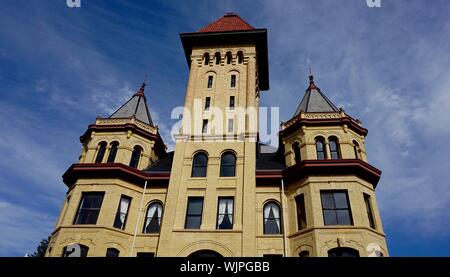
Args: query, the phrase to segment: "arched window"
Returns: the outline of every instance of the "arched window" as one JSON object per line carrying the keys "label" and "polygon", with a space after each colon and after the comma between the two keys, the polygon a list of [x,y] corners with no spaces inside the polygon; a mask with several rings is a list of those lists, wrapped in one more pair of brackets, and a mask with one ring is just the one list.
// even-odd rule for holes
{"label": "arched window", "polygon": [[203,57],[204,61],[204,65],[209,65],[210,61],[210,58],[209,53],[205,53]]}
{"label": "arched window", "polygon": [[106,257],[119,257],[119,255],[120,251],[118,249],[114,248],[107,248]]}
{"label": "arched window", "polygon": [[309,257],[310,255],[309,251],[305,250],[304,250],[299,253],[299,257],[302,258]]}
{"label": "arched window", "polygon": [[359,150],[360,152],[359,144],[355,141],[353,141],[353,145],[354,153],[356,159],[359,159]]}
{"label": "arched window", "polygon": [[215,56],[215,64],[218,65],[219,65],[221,60],[221,56],[219,52],[216,52],[214,58]]}
{"label": "arched window", "polygon": [[207,170],[208,158],[206,154],[202,152],[195,154],[193,158],[192,170],[191,177],[206,177]]}
{"label": "arched window", "polygon": [[99,143],[97,155],[95,162],[96,163],[101,163],[103,160],[106,149],[107,144],[106,142],[103,142]]}
{"label": "arched window", "polygon": [[355,249],[346,247],[339,247],[331,249],[328,252],[328,257],[359,257],[359,251]]}
{"label": "arched window", "polygon": [[338,139],[335,137],[330,137],[329,140],[330,151],[331,159],[340,159],[341,157],[340,152]]}
{"label": "arched window", "polygon": [[263,210],[264,220],[264,234],[280,234],[281,232],[281,221],[280,206],[276,203],[274,202],[270,202],[265,205]]}
{"label": "arched window", "polygon": [[88,251],[89,251],[89,247],[86,246],[81,244],[71,244],[73,245],[68,245],[63,248],[62,258],[63,257],[87,257]]}
{"label": "arched window", "polygon": [[190,258],[221,258],[224,257],[220,254],[214,251],[210,250],[200,250],[193,253],[192,253],[187,257]]}
{"label": "arched window", "polygon": [[232,56],[231,52],[227,52],[226,55],[226,62],[227,64],[231,64],[232,60]]}
{"label": "arched window", "polygon": [[235,155],[231,152],[226,152],[222,155],[221,159],[220,174],[221,177],[230,177],[235,176],[236,164],[236,159]]}
{"label": "arched window", "polygon": [[300,144],[299,142],[295,142],[292,146],[293,152],[294,152],[295,162],[296,164],[300,162],[301,161]]}
{"label": "arched window", "polygon": [[111,142],[111,147],[107,161],[107,163],[114,163],[118,148],[119,144],[118,142],[113,142],[112,144]]}
{"label": "arched window", "polygon": [[243,54],[243,53],[242,51],[238,51],[237,54],[238,64],[242,64],[243,62],[243,57],[244,59]]}
{"label": "arched window", "polygon": [[137,168],[139,163],[140,157],[142,152],[142,148],[138,146],[135,146],[133,151],[132,154],[129,166],[135,168]]}
{"label": "arched window", "polygon": [[318,160],[322,160],[326,159],[325,145],[324,140],[322,137],[317,137],[315,141],[316,147],[317,158]]}
{"label": "arched window", "polygon": [[163,210],[162,204],[158,202],[153,202],[148,206],[145,223],[143,232],[146,233],[159,233],[161,224],[161,221]]}

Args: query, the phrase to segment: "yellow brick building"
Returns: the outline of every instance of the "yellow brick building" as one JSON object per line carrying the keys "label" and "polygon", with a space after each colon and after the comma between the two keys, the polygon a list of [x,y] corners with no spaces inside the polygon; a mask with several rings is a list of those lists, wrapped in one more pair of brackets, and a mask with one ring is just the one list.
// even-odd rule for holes
{"label": "yellow brick building", "polygon": [[182,123],[173,152],[168,152],[148,110],[143,85],[135,95],[108,118],[98,118],[81,137],[82,152],[78,163],[72,165],[62,177],[68,188],[67,196],[47,251],[46,256],[71,256],[72,244],[80,245],[78,256],[155,256],[194,257],[217,256],[231,257],[277,255],[296,257],[321,256],[387,256],[388,252],[374,192],[382,172],[367,163],[364,139],[368,130],[343,110],[338,108],[317,88],[312,76],[304,96],[292,118],[281,125],[279,133],[279,147],[273,151],[259,142],[258,130],[259,118],[258,113],[260,93],[269,89],[267,30],[254,28],[235,14],[229,13],[194,33],[182,33],[181,38],[190,72],[187,85]]}

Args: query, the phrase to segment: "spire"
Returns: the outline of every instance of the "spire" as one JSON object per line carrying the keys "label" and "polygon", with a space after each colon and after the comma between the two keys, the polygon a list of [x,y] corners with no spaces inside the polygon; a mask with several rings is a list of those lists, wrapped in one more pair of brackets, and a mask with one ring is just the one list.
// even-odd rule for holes
{"label": "spire", "polygon": [[294,116],[299,115],[301,111],[306,112],[339,112],[338,108],[322,93],[319,88],[315,85],[314,78],[311,72],[311,68],[309,68],[310,72],[309,79],[309,85],[300,104],[299,105],[294,115]]}
{"label": "spire", "polygon": [[243,20],[240,16],[232,12],[228,12],[222,17],[198,30],[199,33],[222,32],[235,31],[239,31],[252,30],[255,28]]}
{"label": "spire", "polygon": [[134,94],[130,100],[129,100],[113,113],[109,118],[127,118],[134,117],[139,120],[143,122],[153,126],[153,124],[148,108],[146,101],[145,92],[144,94],[146,84],[147,83],[143,82],[139,90]]}

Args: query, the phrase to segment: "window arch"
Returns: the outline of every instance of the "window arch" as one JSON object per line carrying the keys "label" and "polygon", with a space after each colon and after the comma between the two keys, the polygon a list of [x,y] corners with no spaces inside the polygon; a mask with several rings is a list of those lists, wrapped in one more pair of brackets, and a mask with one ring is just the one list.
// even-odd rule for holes
{"label": "window arch", "polygon": [[337,248],[330,249],[328,252],[328,257],[359,257],[359,251],[355,249],[347,247],[335,247]]}
{"label": "window arch", "polygon": [[301,258],[310,257],[310,254],[308,250],[304,250],[300,252],[299,253],[299,257]]}
{"label": "window arch", "polygon": [[163,207],[161,203],[159,202],[152,202],[148,207],[146,215],[146,218],[144,226],[143,233],[159,233],[160,231],[161,222],[163,211]]}
{"label": "window arch", "polygon": [[216,52],[214,56],[216,66],[217,65],[219,65],[221,60],[221,56],[220,52]]}
{"label": "window arch", "polygon": [[242,64],[243,62],[244,56],[243,58],[243,53],[242,51],[238,51],[237,54],[237,56],[238,64]]}
{"label": "window arch", "polygon": [[236,157],[234,153],[229,151],[224,153],[223,153],[221,157],[220,176],[223,177],[231,177],[235,176],[236,166]]}
{"label": "window arch", "polygon": [[300,144],[300,143],[296,141],[296,142],[293,143],[292,148],[294,155],[295,162],[296,164],[300,162],[301,161]]}
{"label": "window arch", "polygon": [[119,144],[118,142],[113,142],[109,145],[111,146],[107,161],[107,163],[114,163],[118,148]]}
{"label": "window arch", "polygon": [[264,228],[264,234],[280,234],[282,229],[281,226],[281,210],[279,205],[275,202],[271,201],[264,205],[263,212],[263,216],[264,216],[263,220]]}
{"label": "window arch", "polygon": [[322,160],[326,159],[326,155],[324,139],[323,137],[317,137],[315,140],[316,150],[317,158],[318,160]]}
{"label": "window arch", "polygon": [[210,61],[210,57],[209,53],[204,53],[203,57],[204,63],[204,65],[209,65]]}
{"label": "window arch", "polygon": [[103,141],[99,143],[98,148],[97,156],[95,162],[96,163],[101,163],[103,160],[106,149],[107,143]]}
{"label": "window arch", "polygon": [[360,148],[358,143],[356,143],[358,142],[354,140],[353,143],[354,154],[356,159],[359,159],[360,158],[359,151],[360,153]]}
{"label": "window arch", "polygon": [[207,172],[208,156],[203,152],[199,152],[194,155],[193,160],[192,168],[191,177],[206,177]]}
{"label": "window arch", "polygon": [[79,244],[78,243],[79,249],[79,253],[77,253],[77,247],[75,244],[71,244],[64,247],[63,250],[62,257],[87,257],[88,251],[89,251],[89,247],[85,245]]}
{"label": "window arch", "polygon": [[107,248],[106,255],[106,257],[119,257],[119,255],[120,251],[118,249],[114,248]]}
{"label": "window arch", "polygon": [[135,168],[137,168],[139,163],[140,157],[142,152],[142,148],[139,146],[135,146],[133,150],[129,166]]}
{"label": "window arch", "polygon": [[331,137],[328,139],[329,143],[331,159],[340,159],[341,157],[340,149],[339,144],[339,142],[337,138],[335,137]]}
{"label": "window arch", "polygon": [[227,64],[231,64],[232,62],[232,54],[229,50],[226,54],[226,62]]}

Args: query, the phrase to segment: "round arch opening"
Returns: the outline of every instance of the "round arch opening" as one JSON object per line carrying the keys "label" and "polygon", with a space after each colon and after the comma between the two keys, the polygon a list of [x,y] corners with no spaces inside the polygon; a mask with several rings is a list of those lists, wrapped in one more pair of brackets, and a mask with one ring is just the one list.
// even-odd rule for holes
{"label": "round arch opening", "polygon": [[223,256],[217,252],[210,250],[201,250],[194,252],[189,255],[188,258],[222,258]]}

